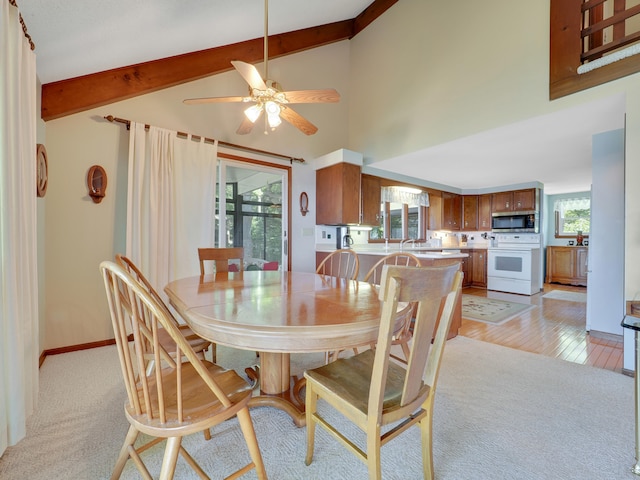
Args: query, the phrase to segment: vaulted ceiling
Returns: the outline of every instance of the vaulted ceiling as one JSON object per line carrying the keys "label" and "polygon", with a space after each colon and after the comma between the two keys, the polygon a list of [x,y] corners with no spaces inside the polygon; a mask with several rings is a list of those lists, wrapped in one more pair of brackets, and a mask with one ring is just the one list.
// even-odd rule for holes
{"label": "vaulted ceiling", "polygon": [[[229,61],[241,58],[248,62],[257,62],[263,59],[264,9],[263,0],[94,0],[17,0],[29,32],[36,45],[38,75],[42,84],[42,118],[49,120],[233,69]],[[593,133],[622,127],[625,100],[617,97],[518,123],[399,157],[378,161],[372,167],[412,176],[419,175],[421,163],[433,158],[443,167],[423,174],[425,180],[462,189],[480,189],[489,185],[519,184],[523,179],[543,182],[547,194],[589,190],[591,176],[590,153]],[[399,0],[269,0],[269,57],[274,58],[351,38],[394,5]],[[463,167],[449,158],[464,159],[466,163]],[[558,152],[562,152],[562,169],[557,162]],[[513,158],[519,159],[518,168],[513,168]]]}
{"label": "vaulted ceiling", "polygon": [[[49,120],[226,71],[231,70],[231,60],[254,62],[263,59],[264,3],[253,0],[227,0],[223,1],[195,0],[186,3],[168,0],[89,2],[85,0],[32,0],[21,2],[20,7],[30,33],[37,45],[39,78],[42,82],[42,118]],[[352,38],[398,0],[324,0],[320,2],[301,2],[297,0],[273,0],[269,6],[269,59]]]}

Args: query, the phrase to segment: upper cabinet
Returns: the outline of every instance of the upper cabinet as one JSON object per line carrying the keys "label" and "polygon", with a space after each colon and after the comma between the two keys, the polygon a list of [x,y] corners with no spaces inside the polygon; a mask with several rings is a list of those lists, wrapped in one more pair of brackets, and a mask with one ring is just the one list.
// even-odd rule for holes
{"label": "upper cabinet", "polygon": [[486,230],[491,229],[491,195],[489,194],[478,195],[478,229],[482,230]]}
{"label": "upper cabinet", "polygon": [[477,195],[464,195],[463,198],[462,207],[463,211],[462,215],[463,221],[463,230],[477,230],[478,226],[478,209],[479,205],[478,200],[479,200]]}
{"label": "upper cabinet", "polygon": [[536,188],[528,189],[495,193],[491,195],[492,212],[502,212],[519,211],[536,210]]}
{"label": "upper cabinet", "polygon": [[366,174],[361,174],[361,195],[362,199],[361,208],[361,224],[369,226],[379,226],[381,218],[381,179],[378,177]]}
{"label": "upper cabinet", "polygon": [[442,192],[442,228],[446,230],[460,230],[462,213],[462,196],[460,195],[447,192]]}
{"label": "upper cabinet", "polygon": [[441,230],[443,227],[443,218],[442,195],[441,191],[429,191],[429,201],[430,205],[428,208],[428,229],[433,230]]}
{"label": "upper cabinet", "polygon": [[360,166],[344,162],[316,170],[316,225],[333,225],[356,224],[360,223]]}

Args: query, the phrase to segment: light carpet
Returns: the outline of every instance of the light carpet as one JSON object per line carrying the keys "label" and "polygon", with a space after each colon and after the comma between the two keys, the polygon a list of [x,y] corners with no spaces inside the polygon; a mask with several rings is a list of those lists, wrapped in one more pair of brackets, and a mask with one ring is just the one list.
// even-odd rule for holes
{"label": "light carpet", "polygon": [[544,294],[541,298],[552,299],[586,303],[587,301],[587,294],[582,292],[567,291],[557,290],[552,291]]}
{"label": "light carpet", "polygon": [[[569,479],[591,480],[637,478],[629,472],[634,460],[634,384],[632,377],[460,337],[448,341],[445,349],[434,413],[434,448],[435,472],[437,480],[494,479]],[[0,460],[0,479],[108,479],[128,427],[123,411],[125,394],[115,347],[96,349],[48,357],[42,368],[38,411],[29,419],[28,436],[16,446],[9,448]],[[296,427],[285,413],[269,407],[252,408],[252,416],[270,480],[333,479],[367,479],[366,466],[323,431],[318,429],[314,461],[308,468],[304,463],[305,429]],[[206,442],[200,433],[185,439],[185,446],[214,478],[220,478],[249,458],[235,418],[214,429],[212,441]],[[419,429],[414,427],[382,448],[382,469],[384,480],[422,479]],[[255,353],[219,348],[219,362],[240,369],[255,361]],[[159,445],[148,452],[152,473],[157,476],[162,450]],[[197,478],[180,459],[176,479]],[[122,479],[140,478],[133,465],[128,465]],[[309,363],[308,357],[294,355],[294,370]],[[362,443],[362,437],[344,421],[332,416]],[[251,472],[242,478],[255,479],[255,473]],[[313,363],[322,357],[312,356]]]}
{"label": "light carpet", "polygon": [[495,325],[500,325],[529,310],[536,307],[530,304],[524,304],[472,295],[462,294],[462,317],[469,320],[478,321]]}

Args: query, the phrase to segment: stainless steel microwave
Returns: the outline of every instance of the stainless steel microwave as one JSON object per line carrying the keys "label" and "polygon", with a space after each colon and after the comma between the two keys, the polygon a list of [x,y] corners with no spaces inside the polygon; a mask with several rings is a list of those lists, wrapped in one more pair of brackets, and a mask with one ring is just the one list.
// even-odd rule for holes
{"label": "stainless steel microwave", "polygon": [[511,232],[516,233],[526,232],[529,233],[539,233],[539,213],[536,211],[522,211],[518,212],[498,212],[492,213],[492,232],[505,233]]}

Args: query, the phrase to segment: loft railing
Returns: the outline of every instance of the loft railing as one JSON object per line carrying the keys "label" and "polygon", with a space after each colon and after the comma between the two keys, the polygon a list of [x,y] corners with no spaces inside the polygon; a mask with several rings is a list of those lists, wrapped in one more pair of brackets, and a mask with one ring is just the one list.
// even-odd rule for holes
{"label": "loft railing", "polygon": [[640,42],[640,17],[636,17],[640,12],[640,4],[628,8],[626,0],[593,0],[582,3],[583,27],[581,35],[584,51],[581,58],[583,64],[636,43]]}
{"label": "loft railing", "polygon": [[640,56],[632,56],[640,51],[640,0],[551,0],[550,44],[550,99],[554,99],[614,80],[640,71]]}

